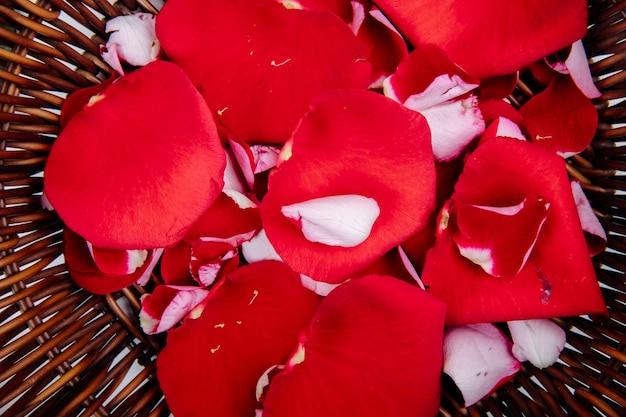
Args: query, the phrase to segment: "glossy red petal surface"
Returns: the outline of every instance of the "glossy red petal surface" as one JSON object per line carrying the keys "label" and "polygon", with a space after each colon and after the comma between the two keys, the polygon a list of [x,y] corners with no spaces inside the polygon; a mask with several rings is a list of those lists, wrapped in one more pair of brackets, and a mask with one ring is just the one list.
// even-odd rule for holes
{"label": "glossy red petal surface", "polygon": [[380,8],[409,40],[416,47],[426,44],[435,44],[444,49],[454,62],[479,79],[512,73],[539,59],[564,47],[583,37],[587,28],[587,2],[580,0],[555,0],[548,2],[539,0],[503,2],[495,3],[476,0],[457,1],[453,0],[428,0],[416,2],[400,0],[378,0],[377,4]]}
{"label": "glossy red petal surface", "polygon": [[89,87],[82,88],[70,94],[63,103],[60,115],[60,123],[62,130],[66,126],[70,119],[77,113],[83,110],[91,98],[104,91],[113,81],[119,77],[116,73],[102,83]]}
{"label": "glossy red petal surface", "polygon": [[533,97],[520,110],[532,140],[545,147],[566,157],[571,156],[584,150],[592,140],[596,132],[598,121],[598,115],[594,105],[578,88],[569,76],[558,75],[554,78],[547,89]]}
{"label": "glossy red petal surface", "polygon": [[212,117],[203,100],[179,67],[167,62],[156,61],[117,80],[95,102],[72,118],[53,146],[45,168],[44,184],[47,197],[67,225],[96,246],[124,249],[144,249],[169,246],[180,240],[191,226],[210,205],[222,188],[225,159]]}
{"label": "glossy red petal surface", "polygon": [[256,405],[256,382],[266,369],[276,364],[284,363],[297,344],[300,332],[307,327],[312,315],[319,305],[319,297],[301,286],[295,274],[284,264],[274,261],[264,261],[239,268],[211,291],[201,316],[196,319],[187,319],[181,327],[170,331],[166,346],[159,355],[157,361],[157,376],[171,410],[178,417],[192,416],[245,417],[253,416]]}
{"label": "glossy red petal surface", "polygon": [[287,367],[272,379],[263,403],[263,417],[324,417],[436,416],[439,405],[443,328],[445,305],[422,290],[391,277],[371,275],[344,283],[331,292],[324,300],[313,318],[308,332],[301,338],[300,349],[296,351]]}
{"label": "glossy red petal surface", "polygon": [[[549,204],[535,196],[529,195],[518,205],[504,208],[498,207],[489,207],[466,204],[458,206],[456,212],[456,219],[457,232],[452,234],[453,239],[464,256],[469,258],[480,265],[489,274],[497,277],[506,276],[512,276],[518,273],[525,264],[536,242],[547,215]],[[475,255],[480,259],[472,259]]]}
{"label": "glossy red petal surface", "polygon": [[[430,293],[446,302],[448,306],[447,325],[567,316],[591,313],[607,313],[583,236],[563,159],[533,143],[512,139],[494,138],[480,146],[468,159],[451,200],[452,207],[448,227],[442,230],[433,249],[428,253],[422,278]],[[519,274],[509,278],[494,278],[460,255],[451,235],[456,230],[454,219],[456,207],[465,204],[500,206],[513,205],[522,195],[537,195],[550,203],[549,213],[529,260]]]}
{"label": "glossy red petal surface", "polygon": [[[346,90],[327,94],[318,98],[294,135],[292,157],[281,165],[270,177],[269,190],[261,205],[261,215],[268,238],[282,259],[295,270],[319,281],[339,283],[424,227],[434,207],[434,165],[431,150],[429,129],[423,117],[376,93],[357,90]],[[361,244],[352,248],[336,247],[308,241],[296,225],[281,213],[281,207],[315,198],[348,194],[354,194],[372,198],[379,204],[380,215],[373,225],[370,236]]]}
{"label": "glossy red petal surface", "polygon": [[252,2],[244,0],[174,0],[167,3],[157,17],[157,35],[168,57],[183,68],[202,93],[220,124],[229,132],[248,142],[282,143],[288,139],[299,120],[307,110],[310,99],[320,92],[336,88],[367,88],[371,71],[364,48],[345,22],[331,12],[287,9],[275,0],[259,0]]}

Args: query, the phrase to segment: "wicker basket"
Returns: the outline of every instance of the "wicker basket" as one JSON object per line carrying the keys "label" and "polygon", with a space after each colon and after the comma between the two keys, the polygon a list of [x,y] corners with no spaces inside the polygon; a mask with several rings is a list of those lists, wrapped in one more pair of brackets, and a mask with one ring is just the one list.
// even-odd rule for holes
{"label": "wicker basket", "polygon": [[[143,335],[136,321],[142,289],[138,287],[105,296],[95,296],[75,286],[60,259],[62,223],[55,214],[41,209],[42,171],[49,149],[59,131],[59,109],[67,93],[103,80],[110,71],[100,58],[98,45],[104,42],[104,19],[138,10],[156,12],[149,0],[120,0],[112,5],[108,0],[0,0],[0,186],[0,341],[0,414],[10,416],[91,416],[170,415],[155,377],[155,356],[165,339]],[[583,317],[558,320],[567,331],[568,344],[559,363],[542,371],[525,363],[521,372],[493,395],[470,408],[463,408],[449,389],[444,392],[440,414],[444,416],[478,415],[545,416],[621,416],[626,408],[626,228],[626,126],[626,102],[619,103],[626,95],[626,41],[626,0],[590,0],[589,16],[591,27],[585,42],[602,97],[596,101],[601,120],[594,143],[584,154],[570,159],[570,174],[580,180],[609,235],[608,249],[594,259],[611,315],[610,320],[596,321]],[[518,105],[529,99],[535,89],[531,80],[523,77],[511,100]]]}

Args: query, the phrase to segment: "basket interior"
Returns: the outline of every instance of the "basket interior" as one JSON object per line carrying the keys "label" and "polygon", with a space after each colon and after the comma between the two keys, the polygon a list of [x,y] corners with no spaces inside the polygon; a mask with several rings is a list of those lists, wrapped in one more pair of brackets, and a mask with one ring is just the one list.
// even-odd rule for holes
{"label": "basket interior", "polygon": [[[0,414],[13,416],[28,415],[161,416],[170,414],[155,377],[154,357],[164,342],[163,336],[150,337],[143,334],[136,321],[141,293],[151,290],[134,287],[106,296],[95,296],[77,287],[69,278],[61,257],[62,222],[54,214],[41,208],[42,172],[50,147],[59,133],[59,110],[68,93],[105,80],[111,71],[99,56],[99,45],[105,43],[104,23],[108,18],[141,10],[156,13],[155,0],[118,0],[48,1],[2,0],[0,6],[0,254]],[[570,173],[583,187],[608,234],[608,248],[594,260],[610,313],[610,319],[579,317],[556,320],[567,330],[567,346],[556,365],[542,370],[525,363],[518,375],[488,398],[467,409],[458,402],[453,389],[445,389],[440,410],[441,416],[481,415],[534,416],[538,415],[621,416],[626,405],[626,284],[623,277],[626,270],[626,100],[626,18],[626,0],[590,0],[589,5],[590,30],[584,42],[592,63],[591,70],[603,95],[595,101],[601,121],[590,149],[568,161]],[[539,89],[532,77],[523,75],[510,101],[521,106]]]}

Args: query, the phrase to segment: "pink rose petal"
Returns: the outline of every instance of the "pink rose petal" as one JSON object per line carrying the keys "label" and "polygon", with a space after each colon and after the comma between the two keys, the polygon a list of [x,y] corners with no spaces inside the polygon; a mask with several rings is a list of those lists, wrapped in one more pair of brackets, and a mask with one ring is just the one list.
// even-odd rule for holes
{"label": "pink rose petal", "polygon": [[510,379],[520,368],[520,363],[511,353],[511,342],[493,325],[489,323],[449,327],[445,330],[443,346],[443,372],[450,376],[463,395],[465,407],[474,404],[491,393],[502,384]]}
{"label": "pink rose petal", "polygon": [[196,287],[189,287],[158,285],[151,294],[148,294],[141,299],[141,310],[139,314],[140,325],[143,331],[147,334],[154,334],[166,331],[173,327],[196,309],[200,310],[194,314],[199,315],[201,310],[200,304],[209,296],[209,291]]}
{"label": "pink rose petal", "polygon": [[304,236],[307,240],[332,246],[351,247],[359,245],[369,237],[373,226],[380,214],[380,209],[375,199],[353,194],[317,198],[281,207],[282,214],[291,220],[301,229]]}
{"label": "pink rose petal", "polygon": [[160,45],[155,32],[155,28],[156,16],[148,13],[136,13],[131,15],[119,16],[107,21],[105,31],[110,35],[105,47],[101,54],[104,60],[115,70],[121,75],[125,74],[122,66],[122,62],[135,66],[143,66],[155,60],[160,53]]}
{"label": "pink rose petal", "polygon": [[573,194],[582,228],[585,233],[586,242],[592,257],[602,252],[606,248],[607,240],[607,235],[584,192],[579,182],[572,180],[571,185]]}
{"label": "pink rose petal", "polygon": [[552,321],[547,319],[530,320],[512,321],[507,323],[510,331],[513,342],[512,354],[520,361],[529,361],[535,366],[541,369],[550,366],[556,362],[566,343],[566,336],[565,332],[562,328]]}

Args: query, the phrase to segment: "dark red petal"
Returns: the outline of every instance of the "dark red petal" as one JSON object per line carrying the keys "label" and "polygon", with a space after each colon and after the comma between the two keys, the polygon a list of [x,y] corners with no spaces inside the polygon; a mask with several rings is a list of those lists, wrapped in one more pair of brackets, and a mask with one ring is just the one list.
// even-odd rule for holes
{"label": "dark red petal", "polygon": [[171,60],[181,66],[200,90],[220,123],[229,132],[248,142],[282,143],[288,139],[299,120],[307,110],[309,101],[320,92],[336,88],[367,88],[371,71],[364,48],[346,24],[331,12],[319,11],[288,10],[275,0],[257,0],[253,2],[245,0],[169,0],[157,17],[157,34],[163,48]]}
{"label": "dark red petal", "polygon": [[318,296],[302,287],[296,275],[284,264],[274,261],[264,261],[239,268],[212,290],[207,300],[202,315],[196,319],[187,319],[181,327],[170,331],[166,346],[157,358],[157,376],[171,410],[176,417],[197,416],[252,417],[256,406],[256,383],[266,369],[275,364],[284,363],[297,344],[300,332],[307,326],[320,301]]}
{"label": "dark red petal", "polygon": [[66,126],[70,119],[77,113],[83,110],[91,98],[105,91],[111,83],[120,76],[114,73],[114,74],[102,83],[89,87],[82,88],[69,95],[63,103],[60,115],[60,123],[62,130]]}
{"label": "dark red petal", "polygon": [[142,249],[169,246],[179,241],[191,226],[216,198],[222,187],[225,158],[212,117],[202,98],[181,70],[172,63],[156,61],[117,80],[94,102],[73,117],[54,144],[46,164],[44,182],[46,196],[67,225],[96,246],[125,249]]}
{"label": "dark red petal", "polygon": [[191,276],[189,267],[191,258],[191,247],[189,243],[182,241],[171,247],[165,249],[161,261],[160,268],[161,276],[166,284],[171,285],[192,285],[194,281]]}
{"label": "dark red petal", "polygon": [[[326,94],[318,98],[294,135],[292,156],[270,176],[269,190],[261,205],[261,215],[268,238],[282,259],[295,270],[316,280],[337,283],[342,281],[418,231],[425,225],[434,206],[434,166],[431,150],[429,130],[423,117],[374,92],[355,90],[347,90]],[[374,223],[369,238],[355,247],[338,247],[308,241],[297,226],[281,213],[281,207],[315,198],[348,194],[361,195],[375,200],[380,208],[380,215]]]}
{"label": "dark red petal", "polygon": [[490,99],[503,99],[509,96],[514,91],[519,77],[517,71],[516,73],[508,74],[500,76],[488,78],[481,81],[478,90],[478,95],[481,100]]}
{"label": "dark red petal", "polygon": [[598,115],[594,105],[576,86],[569,76],[559,76],[555,77],[546,90],[536,95],[523,106],[520,110],[532,140],[545,147],[565,157],[571,156],[582,151],[589,145],[595,134],[598,122]]}
{"label": "dark red petal", "polygon": [[156,261],[158,257],[155,251],[151,251],[146,262],[132,274],[119,275],[105,274],[100,271],[94,262],[84,239],[72,231],[66,228],[63,235],[63,250],[70,277],[80,286],[90,292],[97,294],[105,294],[120,290],[129,286],[137,282],[143,278],[145,274],[150,274],[155,265]]}
{"label": "dark red petal", "polygon": [[548,2],[540,0],[492,3],[481,0],[468,0],[460,2],[453,0],[425,0],[417,2],[393,0],[378,0],[377,4],[409,41],[416,47],[426,44],[435,44],[444,49],[451,59],[471,74],[480,79],[512,73],[539,59],[560,49],[583,37],[587,29],[587,2],[580,0],[555,0]]}
{"label": "dark red petal", "polygon": [[344,283],[331,292],[324,300],[313,318],[308,332],[301,337],[300,345],[290,359],[285,369],[272,379],[263,403],[263,417],[326,417],[435,416],[439,406],[443,329],[445,305],[422,290],[391,277],[371,275]]}
{"label": "dark red petal", "polygon": [[[447,324],[496,322],[521,319],[558,317],[592,313],[606,313],[606,307],[599,288],[582,232],[563,159],[533,143],[512,139],[494,138],[480,146],[468,159],[451,201],[451,214],[446,228],[442,228],[434,248],[428,253],[422,278],[431,293],[448,304]],[[454,220],[456,207],[465,204],[500,206],[512,205],[522,197],[530,194],[539,196],[550,203],[550,210],[534,249],[525,267],[512,278],[494,278],[460,255],[451,235],[455,230]]]}

